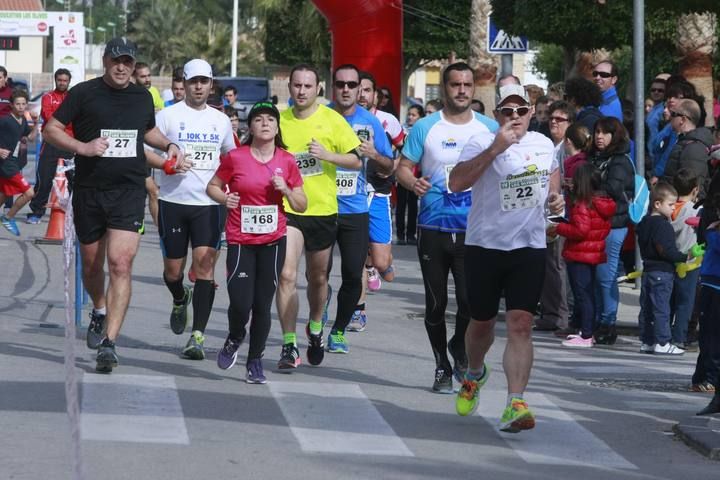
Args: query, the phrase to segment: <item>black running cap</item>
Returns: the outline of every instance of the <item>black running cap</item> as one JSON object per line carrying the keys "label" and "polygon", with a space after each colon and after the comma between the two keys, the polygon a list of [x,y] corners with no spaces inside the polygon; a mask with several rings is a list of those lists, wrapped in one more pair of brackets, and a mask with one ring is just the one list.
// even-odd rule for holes
{"label": "black running cap", "polygon": [[266,113],[270,114],[275,117],[278,122],[280,118],[279,111],[275,105],[270,102],[265,101],[261,102],[258,102],[253,105],[248,114],[248,123],[250,123],[254,117],[262,113]]}
{"label": "black running cap", "polygon": [[121,56],[129,56],[135,59],[136,57],[137,45],[133,42],[124,37],[118,37],[110,40],[106,45],[104,55],[108,55],[112,58],[117,58]]}

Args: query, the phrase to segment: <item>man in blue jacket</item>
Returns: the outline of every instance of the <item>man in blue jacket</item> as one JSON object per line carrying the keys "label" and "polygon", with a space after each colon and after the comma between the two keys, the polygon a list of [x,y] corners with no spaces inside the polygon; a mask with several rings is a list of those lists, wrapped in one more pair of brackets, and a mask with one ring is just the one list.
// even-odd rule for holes
{"label": "man in blue jacket", "polygon": [[616,65],[609,60],[605,60],[594,66],[592,74],[594,82],[598,85],[602,93],[602,102],[598,109],[604,114],[602,115],[615,117],[621,122],[623,121],[622,108],[615,86],[618,80],[618,70]]}

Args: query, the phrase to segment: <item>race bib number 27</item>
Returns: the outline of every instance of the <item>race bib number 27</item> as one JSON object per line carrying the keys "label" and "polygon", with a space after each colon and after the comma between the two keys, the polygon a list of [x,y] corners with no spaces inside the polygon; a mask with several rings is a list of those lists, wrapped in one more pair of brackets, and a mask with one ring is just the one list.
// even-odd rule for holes
{"label": "race bib number 27", "polygon": [[137,156],[137,140],[138,134],[137,130],[127,130],[101,129],[100,136],[107,139],[109,143],[108,147],[105,151],[102,156],[112,158],[128,158]]}

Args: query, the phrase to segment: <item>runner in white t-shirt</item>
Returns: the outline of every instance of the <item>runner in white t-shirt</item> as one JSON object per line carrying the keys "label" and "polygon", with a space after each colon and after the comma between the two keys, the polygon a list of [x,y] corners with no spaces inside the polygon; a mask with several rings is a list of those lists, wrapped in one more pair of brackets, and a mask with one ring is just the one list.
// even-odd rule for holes
{"label": "runner in white t-shirt", "polygon": [[[203,335],[208,322],[215,294],[214,277],[214,261],[224,223],[225,214],[217,203],[207,195],[206,189],[220,163],[220,155],[235,148],[230,120],[225,114],[208,106],[206,102],[212,88],[212,69],[205,60],[193,59],[184,66],[185,100],[160,111],[156,116],[156,123],[161,132],[183,149],[187,160],[192,161],[192,168],[182,175],[175,174],[171,168],[158,163],[154,166],[161,168],[159,203],[159,231],[164,261],[163,278],[174,300],[169,324],[174,333],[180,335],[185,331],[188,318],[188,304],[193,300],[193,320],[192,333],[182,354],[189,359],[204,360]],[[192,266],[196,279],[193,289],[183,285],[183,275],[189,243],[192,247]],[[150,163],[155,155],[147,153]]]}
{"label": "runner in white t-shirt", "polygon": [[500,97],[496,114],[501,126],[496,135],[484,133],[473,137],[464,148],[457,165],[450,174],[449,189],[458,193],[472,186],[472,199],[465,241],[465,265],[467,292],[470,303],[471,322],[467,329],[465,339],[468,361],[468,370],[456,400],[456,409],[459,415],[469,415],[477,408],[478,392],[490,374],[484,359],[494,339],[494,328],[501,296],[504,292],[508,338],[504,358],[504,366],[508,387],[508,402],[500,423],[500,430],[514,433],[535,427],[535,420],[523,397],[534,358],[531,331],[534,311],[540,296],[544,277],[545,258],[546,200],[553,214],[562,211],[563,201],[559,191],[560,180],[558,166],[554,158],[552,141],[540,134],[527,131],[532,111],[523,86],[507,85],[500,88]]}

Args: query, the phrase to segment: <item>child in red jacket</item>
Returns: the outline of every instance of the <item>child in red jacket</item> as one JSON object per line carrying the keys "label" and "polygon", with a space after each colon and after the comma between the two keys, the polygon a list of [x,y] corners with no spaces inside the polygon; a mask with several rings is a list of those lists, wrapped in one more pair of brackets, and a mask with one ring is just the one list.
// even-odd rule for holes
{"label": "child in red jacket", "polygon": [[606,263],[605,240],[611,230],[610,219],[615,212],[616,206],[613,200],[599,192],[601,181],[600,172],[590,163],[584,163],[575,170],[572,182],[570,223],[561,223],[554,227],[555,233],[566,238],[563,251],[574,299],[574,317],[579,320],[582,329],[578,335],[570,335],[562,343],[565,347],[593,347],[594,295],[594,282],[596,265]]}

